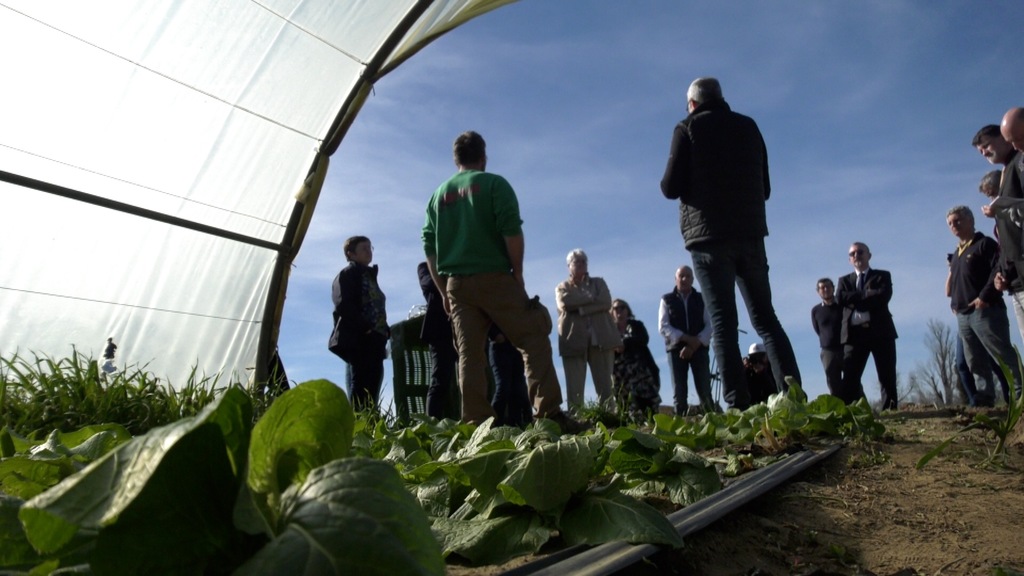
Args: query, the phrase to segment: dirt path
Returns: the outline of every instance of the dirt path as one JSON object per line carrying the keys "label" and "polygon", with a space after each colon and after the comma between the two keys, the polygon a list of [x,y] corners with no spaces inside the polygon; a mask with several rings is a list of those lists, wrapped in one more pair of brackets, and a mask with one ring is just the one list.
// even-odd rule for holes
{"label": "dirt path", "polygon": [[971,420],[969,415],[951,415],[949,411],[910,411],[883,419],[893,441],[872,446],[851,444],[815,470],[686,540],[685,549],[658,558],[656,565],[630,570],[630,574],[698,574],[706,576],[771,575],[992,575],[995,568],[1024,572],[1024,456],[1019,448],[1010,448],[1009,469],[978,467],[995,442],[978,431],[968,434],[919,471],[915,467],[917,460]]}

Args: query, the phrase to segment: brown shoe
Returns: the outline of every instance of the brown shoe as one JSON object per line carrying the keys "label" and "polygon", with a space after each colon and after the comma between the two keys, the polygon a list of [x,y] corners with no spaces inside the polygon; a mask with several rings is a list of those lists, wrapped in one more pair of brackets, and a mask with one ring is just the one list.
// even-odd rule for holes
{"label": "brown shoe", "polygon": [[580,434],[592,428],[592,424],[574,419],[568,415],[563,410],[549,416],[547,418],[558,424],[564,434]]}

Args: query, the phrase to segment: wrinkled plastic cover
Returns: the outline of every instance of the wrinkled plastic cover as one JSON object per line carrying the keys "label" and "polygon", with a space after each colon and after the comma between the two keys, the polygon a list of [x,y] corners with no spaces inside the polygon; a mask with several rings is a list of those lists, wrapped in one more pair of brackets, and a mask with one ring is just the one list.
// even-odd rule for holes
{"label": "wrinkled plastic cover", "polygon": [[[0,0],[0,170],[277,244],[281,242],[299,190],[331,126],[365,68],[416,1],[410,0],[205,0],[161,1]],[[249,382],[253,374],[260,329],[277,251],[0,182],[0,355],[66,357],[75,348],[98,359],[108,336],[119,345],[116,364],[144,367],[177,387],[186,384],[191,371]],[[436,0],[385,61],[385,68],[396,66],[441,33],[508,1]]]}

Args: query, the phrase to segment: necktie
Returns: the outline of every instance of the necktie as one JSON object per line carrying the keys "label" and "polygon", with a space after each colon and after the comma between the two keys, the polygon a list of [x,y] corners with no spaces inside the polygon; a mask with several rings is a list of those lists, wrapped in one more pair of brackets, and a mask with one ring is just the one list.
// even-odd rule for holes
{"label": "necktie", "polygon": [[863,291],[866,272],[862,272],[858,274],[856,286],[858,291]]}

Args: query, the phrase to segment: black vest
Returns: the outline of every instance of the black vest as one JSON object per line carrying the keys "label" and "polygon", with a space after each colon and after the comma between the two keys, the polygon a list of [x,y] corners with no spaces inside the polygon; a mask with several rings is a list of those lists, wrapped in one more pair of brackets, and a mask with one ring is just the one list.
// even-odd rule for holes
{"label": "black vest", "polygon": [[[688,299],[689,307],[686,306],[678,291],[674,290],[662,297],[666,305],[670,325],[682,331],[688,335],[698,335],[704,328],[704,303],[701,294],[696,290],[692,290]],[[679,348],[678,342],[675,348],[667,348],[668,352]]]}

